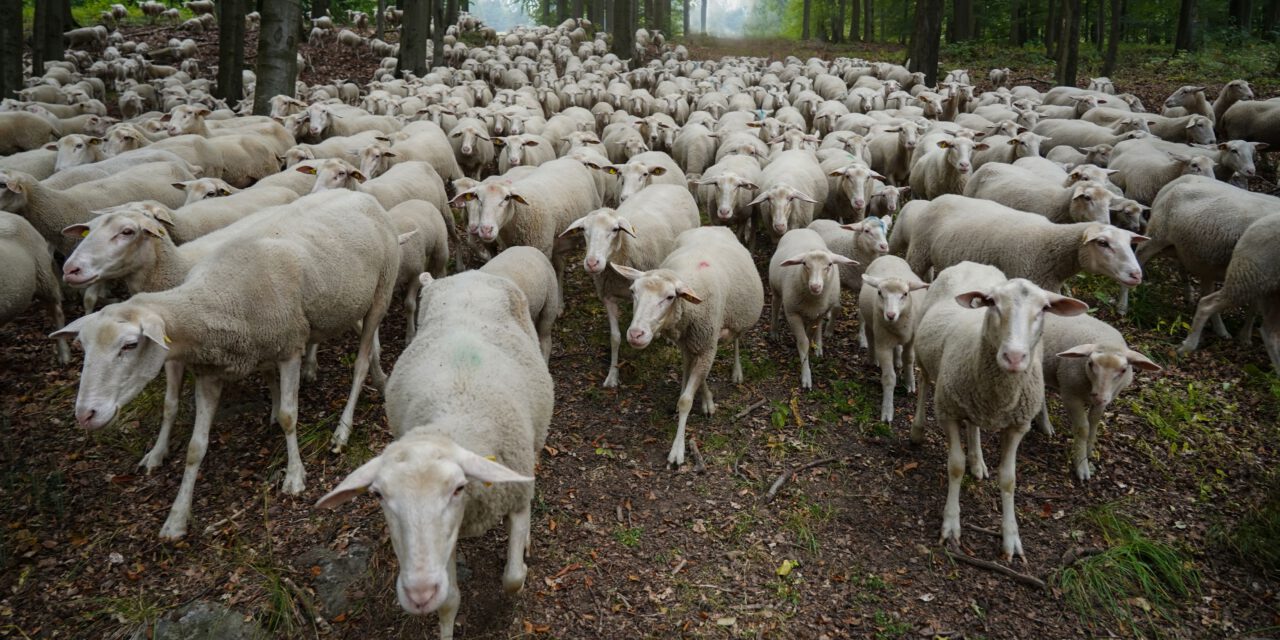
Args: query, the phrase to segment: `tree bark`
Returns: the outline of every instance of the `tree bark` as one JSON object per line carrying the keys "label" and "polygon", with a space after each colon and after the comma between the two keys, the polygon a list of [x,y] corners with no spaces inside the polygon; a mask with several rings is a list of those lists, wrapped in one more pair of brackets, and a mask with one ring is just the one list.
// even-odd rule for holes
{"label": "tree bark", "polygon": [[1229,7],[1230,16],[1236,29],[1247,35],[1252,31],[1252,21],[1253,5],[1252,0],[1230,0]]}
{"label": "tree bark", "polygon": [[[849,31],[849,41],[854,42],[859,40],[861,32],[861,7],[860,0],[850,0],[851,11],[851,15]],[[869,3],[873,0],[864,0]]]}
{"label": "tree bark", "polygon": [[257,82],[255,92],[254,115],[266,115],[270,110],[270,99],[277,95],[295,96],[297,74],[297,49],[299,44],[302,9],[300,0],[265,0],[262,14],[257,56],[256,72]]}
{"label": "tree bark", "polygon": [[1058,56],[1058,47],[1061,30],[1061,26],[1062,18],[1060,8],[1060,0],[1048,0],[1048,16],[1046,24],[1045,35],[1046,55],[1056,60]]}
{"label": "tree bark", "polygon": [[874,0],[864,0],[865,18],[863,22],[863,41],[868,42],[874,41]]}
{"label": "tree bark", "polygon": [[1280,32],[1280,0],[1270,0],[1265,10],[1263,18],[1262,33],[1263,37],[1269,40],[1277,38],[1277,33]]}
{"label": "tree bark", "polygon": [[942,27],[943,7],[942,0],[915,0],[915,14],[910,51],[910,72],[924,72],[927,84],[931,86],[937,83],[939,48]]}
{"label": "tree bark", "polygon": [[[310,15],[313,19],[329,15],[330,0],[312,0]],[[219,3],[217,8],[221,9],[223,3]]]}
{"label": "tree bark", "polygon": [[1080,20],[1081,16],[1081,0],[1061,0],[1062,32],[1058,47],[1058,55],[1055,78],[1058,85],[1065,86],[1076,86],[1077,76]]}
{"label": "tree bark", "polygon": [[687,38],[690,34],[690,26],[691,0],[682,0],[682,36]]}
{"label": "tree bark", "polygon": [[635,29],[632,22],[633,10],[633,4],[637,0],[613,0],[613,31],[613,53],[622,60],[628,60],[634,58],[634,43]]}
{"label": "tree bark", "polygon": [[1024,42],[1021,37],[1021,18],[1020,14],[1022,10],[1020,4],[1020,0],[1010,0],[1010,21],[1009,44],[1015,47],[1021,47]]}
{"label": "tree bark", "polygon": [[431,12],[431,27],[429,31],[432,48],[432,64],[439,65],[443,60],[443,40],[449,24],[446,20],[447,5],[445,0],[431,0],[429,5]]}
{"label": "tree bark", "polygon": [[217,95],[233,107],[243,96],[244,43],[245,35],[245,0],[222,0],[219,4],[220,12],[218,38],[218,54]]}
{"label": "tree bark", "polygon": [[21,19],[23,0],[0,0],[0,15],[16,17],[0,21],[0,98],[16,98],[17,92],[23,88],[23,27]]}
{"label": "tree bark", "polygon": [[447,0],[444,17],[444,24],[446,29],[451,25],[457,24],[459,15],[459,0]]}
{"label": "tree bark", "polygon": [[[700,10],[700,18],[701,32],[704,36],[707,35],[707,12],[709,0],[699,0]],[[1280,0],[1273,0],[1274,5],[1280,6]]]}
{"label": "tree bark", "polygon": [[428,35],[427,26],[428,20],[429,0],[407,0],[401,22],[401,34],[399,56],[397,67],[399,71],[408,71],[420,77],[426,74],[428,67],[426,59],[426,43]]}
{"label": "tree bark", "polygon": [[572,0],[571,9],[571,18],[583,18],[583,0]]}
{"label": "tree bark", "polygon": [[803,0],[803,11],[802,40],[809,40],[811,37],[810,23],[812,4],[812,0]]}
{"label": "tree bark", "polygon": [[377,8],[377,13],[375,17],[375,32],[374,37],[380,39],[383,37],[385,30],[385,26],[386,0],[378,0],[376,10]]}
{"label": "tree bark", "polygon": [[972,0],[953,0],[952,42],[965,42],[973,39],[972,30],[972,23],[973,5]]}
{"label": "tree bark", "polygon": [[831,32],[832,42],[839,44],[842,42],[844,36],[845,14],[845,0],[834,0],[835,4],[835,10],[831,18]]}
{"label": "tree bark", "polygon": [[1121,0],[1110,0],[1111,19],[1110,30],[1102,72],[1102,76],[1109,76],[1114,73],[1118,52],[1118,48],[1122,33],[1123,12]]}
{"label": "tree bark", "polygon": [[1175,40],[1174,52],[1185,51],[1192,51],[1195,47],[1193,25],[1196,15],[1196,7],[1195,0],[1181,0]]}
{"label": "tree bark", "polygon": [[38,76],[44,74],[44,62],[62,60],[64,52],[62,35],[66,21],[63,15],[63,4],[57,0],[36,2],[32,37],[33,51],[32,74]]}

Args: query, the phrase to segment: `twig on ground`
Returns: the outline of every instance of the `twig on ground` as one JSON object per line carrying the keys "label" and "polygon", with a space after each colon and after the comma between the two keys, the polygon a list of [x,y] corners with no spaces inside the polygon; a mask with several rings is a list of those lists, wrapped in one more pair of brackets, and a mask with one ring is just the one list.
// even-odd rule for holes
{"label": "twig on ground", "polygon": [[327,635],[330,631],[330,625],[307,593],[302,589],[289,577],[282,577],[282,582],[295,596],[301,605],[305,612],[311,619],[316,630],[321,634]]}
{"label": "twig on ground", "polygon": [[682,557],[680,561],[677,565],[672,571],[671,574],[673,576],[677,575],[687,564],[687,559]]}
{"label": "twig on ground", "polygon": [[1030,81],[1045,84],[1050,86],[1054,86],[1058,83],[1050,80],[1040,79],[1033,76],[1027,76],[1027,77],[1014,80],[1014,82],[1019,83],[1026,82]]}
{"label": "twig on ground", "polygon": [[965,527],[973,531],[991,536],[999,537],[1001,534],[996,531],[979,527],[975,525],[970,524],[966,524]]}
{"label": "twig on ground", "polygon": [[204,535],[209,535],[215,532],[219,527],[232,521],[243,513],[247,508],[243,508],[227,517],[219,520],[207,526],[204,531]]}
{"label": "twig on ground", "polygon": [[695,473],[700,475],[706,473],[706,468],[705,461],[702,456],[698,447],[697,440],[694,438],[690,438],[691,450],[695,463],[693,470]]}
{"label": "twig on ground", "polygon": [[745,408],[733,416],[730,422],[737,422],[755,410],[767,404],[769,399],[761,399]]}
{"label": "twig on ground", "polygon": [[985,569],[1008,577],[1023,585],[1047,591],[1047,586],[1045,582],[1037,577],[1021,573],[1003,565],[969,556],[958,549],[954,549],[949,545],[945,545],[944,550],[948,557],[974,567]]}
{"label": "twig on ground", "polygon": [[839,460],[838,456],[814,461],[793,469],[789,469],[783,472],[774,482],[765,496],[765,502],[770,502],[776,495],[779,489],[793,476],[815,467],[825,465]]}

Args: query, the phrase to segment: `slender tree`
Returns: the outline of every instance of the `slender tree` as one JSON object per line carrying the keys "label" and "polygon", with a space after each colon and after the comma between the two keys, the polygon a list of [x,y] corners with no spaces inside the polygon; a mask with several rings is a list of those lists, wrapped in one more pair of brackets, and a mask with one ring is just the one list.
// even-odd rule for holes
{"label": "slender tree", "polygon": [[690,22],[691,0],[682,0],[682,36],[687,38],[690,34]]}
{"label": "slender tree", "polygon": [[[330,0],[312,0],[310,14],[313,19],[329,15],[330,4]],[[217,6],[220,10],[224,3],[220,3]],[[220,22],[220,33],[222,28]]]}
{"label": "slender tree", "polygon": [[952,35],[951,41],[958,42],[965,42],[973,39],[972,27],[973,5],[973,0],[953,0]]}
{"label": "slender tree", "polygon": [[32,36],[33,50],[32,74],[39,75],[44,72],[44,62],[61,60],[64,54],[63,35],[69,16],[63,12],[63,3],[57,0],[36,2]]}
{"label": "slender tree", "polygon": [[845,13],[846,0],[835,0],[835,11],[831,17],[832,27],[831,31],[833,43],[841,43],[844,37]]}
{"label": "slender tree", "polygon": [[807,41],[811,38],[810,23],[812,8],[812,0],[803,0],[803,16],[802,39]]}
{"label": "slender tree", "polygon": [[445,12],[445,23],[446,27],[457,24],[459,15],[459,0],[447,0]]}
{"label": "slender tree", "polygon": [[[705,36],[707,33],[707,12],[709,0],[699,0],[701,20],[700,18],[701,33]],[[1273,0],[1273,4],[1280,5],[1280,0]]]}
{"label": "slender tree", "polygon": [[1117,59],[1119,43],[1122,35],[1123,12],[1121,0],[1110,0],[1110,8],[1111,14],[1110,29],[1102,72],[1102,76],[1109,76],[1114,73]]}
{"label": "slender tree", "polygon": [[1016,47],[1021,47],[1024,42],[1021,31],[1022,29],[1022,18],[1021,14],[1023,10],[1020,4],[1020,0],[1010,0],[1010,20],[1009,45]]}
{"label": "slender tree", "polygon": [[619,59],[628,60],[634,57],[634,44],[635,30],[633,19],[634,15],[633,11],[636,0],[613,0],[612,4],[613,8],[613,52]]}
{"label": "slender tree", "polygon": [[222,0],[219,4],[218,60],[217,95],[233,106],[243,97],[244,43],[245,35],[245,0]]}
{"label": "slender tree", "polygon": [[386,0],[378,0],[376,8],[375,25],[375,38],[381,39],[384,35],[385,29]]}
{"label": "slender tree", "polygon": [[557,19],[559,23],[562,23],[569,18],[569,4],[570,0],[557,0]]}
{"label": "slender tree", "polygon": [[428,38],[429,6],[429,0],[406,0],[404,11],[401,21],[401,37],[398,62],[397,68],[401,71],[409,71],[420,77],[426,74],[428,67],[426,57],[426,42]]}
{"label": "slender tree", "polygon": [[1278,39],[1277,36],[1280,35],[1280,0],[1270,0],[1266,8],[1263,18],[1262,32],[1264,37],[1268,39]]}
{"label": "slender tree", "polygon": [[1190,51],[1195,48],[1194,35],[1194,22],[1196,18],[1196,0],[1181,0],[1174,46],[1175,53],[1182,51]]}
{"label": "slender tree", "polygon": [[939,50],[942,26],[943,8],[942,0],[916,0],[914,25],[911,41],[909,70],[913,72],[924,72],[926,85],[934,85],[937,81]]}
{"label": "slender tree", "polygon": [[294,96],[296,87],[297,71],[297,55],[302,17],[301,0],[264,0],[257,54],[254,114],[265,115],[270,112],[270,99],[277,95]]}
{"label": "slender tree", "polygon": [[[851,16],[849,32],[849,41],[854,42],[859,40],[861,29],[861,17],[860,0],[851,0]],[[873,0],[864,0],[869,3]]]}
{"label": "slender tree", "polygon": [[1081,15],[1081,0],[1061,0],[1062,31],[1058,47],[1058,55],[1056,67],[1055,79],[1058,85],[1069,86],[1075,86],[1077,79],[1080,19]]}
{"label": "slender tree", "polygon": [[[864,0],[865,18],[863,22],[863,40],[867,42],[874,42],[874,0]],[[854,9],[854,13],[857,13],[856,0],[855,0]]]}
{"label": "slender tree", "polygon": [[[16,98],[17,92],[23,88],[23,27],[21,19],[0,20],[0,98]],[[13,16],[21,16],[23,0],[0,0],[0,15]]]}
{"label": "slender tree", "polygon": [[584,17],[584,13],[583,0],[572,0],[571,11],[571,18],[580,18]]}
{"label": "slender tree", "polygon": [[445,0],[429,0],[430,14],[430,28],[427,32],[431,35],[432,53],[431,60],[434,65],[443,65],[443,47],[445,34],[449,24],[446,20],[447,5]]}

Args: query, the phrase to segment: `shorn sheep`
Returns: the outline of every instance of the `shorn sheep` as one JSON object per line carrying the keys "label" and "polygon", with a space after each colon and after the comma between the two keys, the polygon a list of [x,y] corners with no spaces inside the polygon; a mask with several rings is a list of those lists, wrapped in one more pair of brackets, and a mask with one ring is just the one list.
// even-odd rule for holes
{"label": "shorn sheep", "polygon": [[913,342],[916,319],[916,308],[922,304],[923,292],[929,285],[921,281],[905,261],[898,257],[885,255],[871,262],[862,276],[862,285],[859,292],[858,305],[866,348],[880,368],[882,392],[881,422],[892,423],[894,390],[897,382],[896,370],[901,369],[904,375],[907,393],[916,392]]}
{"label": "shorn sheep", "polygon": [[823,324],[831,322],[833,311],[840,303],[841,278],[838,269],[843,264],[857,264],[854,260],[830,251],[819,233],[810,229],[793,229],[782,236],[770,262],[769,273],[772,315],[770,329],[771,337],[776,339],[780,316],[784,315],[795,339],[800,362],[802,388],[812,388],[812,380],[809,361],[811,342],[815,356],[823,357]]}
{"label": "shorn sheep", "polygon": [[921,442],[929,397],[932,391],[935,418],[948,439],[948,489],[941,533],[942,540],[958,543],[961,535],[959,500],[967,453],[970,473],[978,481],[989,475],[982,457],[981,431],[999,431],[1002,445],[999,479],[1003,517],[1001,526],[1002,548],[1006,560],[1024,555],[1017,524],[1014,501],[1017,447],[1043,403],[1044,387],[1041,360],[1041,337],[1045,314],[1076,316],[1087,311],[1086,303],[1043,290],[1027,279],[1008,279],[995,267],[965,261],[942,271],[929,287],[916,331],[915,351],[920,370],[916,413],[911,435],[914,442]]}
{"label": "shorn sheep", "polygon": [[437,612],[441,639],[451,639],[461,599],[456,570],[457,539],[477,537],[506,520],[508,542],[502,585],[509,595],[522,591],[527,571],[524,559],[530,536],[535,467],[547,435],[554,408],[554,384],[541,353],[523,293],[506,278],[472,271],[424,284],[420,318],[422,330],[401,355],[387,386],[387,415],[395,440],[380,454],[365,462],[316,503],[319,508],[334,508],[366,492],[380,503],[400,568],[395,590],[402,609],[417,616]]}
{"label": "shorn sheep", "polygon": [[549,362],[552,346],[552,333],[554,324],[563,311],[563,299],[553,266],[547,257],[535,248],[523,246],[507,248],[485,264],[479,271],[504,277],[514,282],[524,295],[528,304],[528,310],[535,329],[544,359]]}

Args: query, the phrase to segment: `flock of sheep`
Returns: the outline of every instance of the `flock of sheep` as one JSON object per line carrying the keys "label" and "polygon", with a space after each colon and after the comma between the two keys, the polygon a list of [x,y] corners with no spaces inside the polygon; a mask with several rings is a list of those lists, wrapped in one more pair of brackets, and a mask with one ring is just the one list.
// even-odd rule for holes
{"label": "flock of sheep", "polygon": [[[881,420],[892,423],[899,374],[918,399],[910,438],[921,442],[929,403],[948,440],[948,489],[941,538],[959,539],[959,491],[964,472],[985,478],[980,432],[1001,433],[1002,551],[1007,558],[1023,554],[1014,510],[1015,450],[1035,417],[1051,433],[1044,388],[1056,389],[1072,422],[1074,476],[1088,481],[1100,415],[1139,371],[1160,370],[1078,300],[1060,295],[1066,279],[1084,272],[1138,287],[1146,261],[1168,252],[1200,283],[1200,299],[1184,351],[1196,348],[1206,322],[1226,336],[1218,313],[1241,305],[1263,314],[1262,335],[1274,365],[1280,361],[1280,199],[1246,191],[1260,149],[1280,143],[1280,99],[1255,101],[1247,81],[1232,81],[1211,104],[1202,87],[1182,87],[1157,116],[1101,78],[1090,89],[1007,87],[1008,70],[992,70],[993,90],[976,93],[966,71],[953,71],[934,88],[899,65],[858,60],[689,60],[683,47],[660,46],[656,59],[623,61],[583,22],[517,29],[482,47],[467,47],[456,34],[486,28],[467,15],[451,30],[445,61],[424,77],[395,77],[395,59],[385,60],[370,83],[297,84],[297,97],[274,96],[271,116],[245,116],[247,106],[218,103],[181,40],[168,47],[179,66],[157,64],[142,45],[110,32],[97,55],[74,52],[35,75],[20,101],[6,100],[0,112],[0,320],[8,321],[39,299],[54,315],[58,362],[69,363],[68,338],[84,345],[75,420],[84,428],[104,428],[162,370],[167,380],[161,433],[140,464],[152,472],[165,461],[186,371],[194,373],[196,413],[181,488],[159,536],[170,541],[186,534],[195,485],[224,382],[264,370],[289,456],[282,490],[303,493],[306,476],[297,441],[298,386],[316,376],[316,344],[355,333],[359,344],[348,400],[331,444],[345,446],[366,376],[381,389],[395,442],[353,472],[317,504],[332,508],[366,491],[381,501],[399,563],[398,600],[409,613],[439,612],[442,637],[450,637],[460,598],[453,557],[457,537],[477,536],[506,519],[509,536],[504,588],[523,589],[535,466],[552,419],[552,330],[564,301],[564,269],[579,258],[609,316],[610,355],[605,387],[619,386],[622,302],[632,302],[627,344],[642,350],[660,336],[678,345],[683,363],[676,433],[667,461],[684,464],[687,422],[696,398],[707,415],[716,409],[708,379],[719,345],[733,345],[732,382],[742,381],[739,339],[759,323],[769,285],[772,332],[788,326],[795,341],[802,388],[813,386],[809,354],[820,357],[842,309],[841,289],[856,296],[861,344],[882,372]],[[378,331],[398,295],[405,308],[409,343],[389,376],[380,367]],[[64,326],[61,282],[83,291],[86,315]],[[764,241],[771,256],[763,279],[751,252]],[[108,91],[118,95],[124,122],[105,116]],[[127,299],[93,311],[113,287]],[[1238,338],[1251,338],[1252,316]]]}

